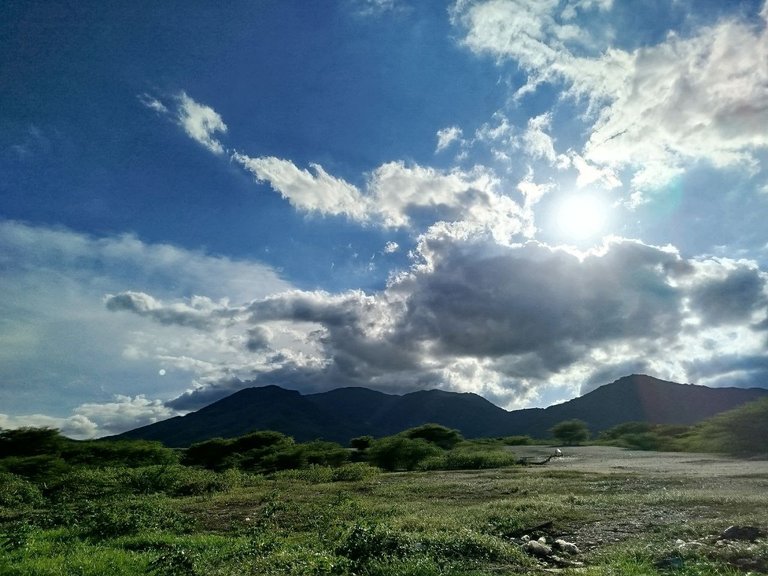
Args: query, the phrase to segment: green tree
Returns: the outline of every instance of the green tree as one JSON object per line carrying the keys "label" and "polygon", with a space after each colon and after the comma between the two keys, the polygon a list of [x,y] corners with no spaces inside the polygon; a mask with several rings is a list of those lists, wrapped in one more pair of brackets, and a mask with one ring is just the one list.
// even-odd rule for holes
{"label": "green tree", "polygon": [[380,468],[391,471],[403,469],[408,470],[414,470],[423,459],[443,453],[439,447],[421,438],[412,439],[399,435],[375,440],[368,450],[369,461]]}
{"label": "green tree", "polygon": [[590,434],[588,426],[584,421],[577,419],[573,419],[558,423],[550,430],[551,434],[565,445],[577,445],[587,440]]}
{"label": "green tree", "polygon": [[11,456],[38,456],[42,455],[53,456],[58,456],[65,445],[71,441],[61,435],[57,429],[46,427],[24,427],[7,431],[0,429],[0,458]]}
{"label": "green tree", "polygon": [[350,440],[350,447],[360,451],[364,451],[370,446],[374,439],[371,435],[366,435],[364,436],[357,437]]}
{"label": "green tree", "polygon": [[420,438],[449,451],[464,439],[457,430],[448,428],[439,424],[428,423],[417,427],[409,429],[401,433],[401,435],[411,439],[416,439]]}

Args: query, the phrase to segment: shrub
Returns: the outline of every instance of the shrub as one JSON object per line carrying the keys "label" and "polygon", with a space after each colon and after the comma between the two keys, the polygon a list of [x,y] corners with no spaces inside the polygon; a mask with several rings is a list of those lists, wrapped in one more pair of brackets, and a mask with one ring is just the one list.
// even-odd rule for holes
{"label": "shrub", "polygon": [[145,532],[164,531],[181,532],[188,528],[188,524],[185,518],[175,510],[169,507],[165,501],[159,498],[144,497],[139,499],[133,498],[117,498],[109,500],[102,500],[96,504],[89,503],[83,511],[83,525],[86,535],[97,540],[101,540],[123,536],[134,535]]}
{"label": "shrub", "polygon": [[586,423],[578,419],[574,419],[557,423],[551,430],[552,435],[558,440],[567,445],[577,445],[589,438],[589,429]]}
{"label": "shrub", "polygon": [[720,452],[743,455],[768,453],[768,405],[768,397],[720,414],[692,428],[689,436],[685,440],[685,447],[690,450]]}
{"label": "shrub", "polygon": [[524,445],[529,445],[532,441],[531,437],[527,435],[515,435],[513,436],[508,436],[503,438],[502,440],[504,444],[509,446]]}
{"label": "shrub", "polygon": [[0,472],[0,507],[19,508],[40,506],[44,503],[44,499],[40,490],[36,485],[15,474]]}
{"label": "shrub", "polygon": [[24,427],[12,430],[0,430],[0,459],[11,456],[24,457],[31,456],[50,455],[54,456],[59,454],[64,446],[69,440],[61,436],[58,430],[46,427],[37,428],[31,427]]}
{"label": "shrub", "polygon": [[401,433],[401,435],[411,439],[423,439],[444,449],[448,450],[454,447],[464,439],[458,431],[438,424],[429,423],[418,427],[412,428]]}
{"label": "shrub", "polygon": [[441,454],[443,450],[421,438],[413,439],[402,436],[393,436],[384,438],[374,441],[368,451],[370,462],[383,469],[392,471],[400,469],[414,470],[422,460]]}
{"label": "shrub", "polygon": [[8,472],[25,478],[39,485],[48,484],[55,481],[63,475],[67,473],[71,468],[62,458],[57,455],[42,454],[33,456],[21,456],[7,457],[0,460],[0,471]]}
{"label": "shrub", "polygon": [[350,463],[342,466],[333,470],[333,482],[348,481],[363,481],[374,477],[381,473],[379,468],[371,466],[366,463]]}
{"label": "shrub", "polygon": [[312,465],[308,467],[299,469],[292,469],[282,470],[275,473],[275,478],[282,479],[299,480],[314,484],[329,483],[333,481],[333,471],[331,467],[316,465]]}
{"label": "shrub", "polygon": [[80,464],[98,467],[114,466],[131,467],[141,467],[155,465],[170,465],[178,462],[178,457],[176,453],[159,442],[142,440],[89,440],[87,441],[69,441],[62,451],[62,456],[69,464]]}
{"label": "shrub", "polygon": [[417,466],[422,470],[474,470],[499,468],[515,464],[515,458],[512,453],[495,450],[483,450],[457,449],[444,454],[431,457],[424,460]]}
{"label": "shrub", "polygon": [[374,559],[389,556],[401,557],[406,555],[412,545],[411,541],[403,534],[381,525],[356,523],[344,536],[336,550],[336,554],[343,556],[357,564],[362,564]]}
{"label": "shrub", "polygon": [[370,446],[374,439],[371,435],[366,435],[364,436],[358,437],[351,439],[350,443],[350,447],[360,451],[364,451]]}

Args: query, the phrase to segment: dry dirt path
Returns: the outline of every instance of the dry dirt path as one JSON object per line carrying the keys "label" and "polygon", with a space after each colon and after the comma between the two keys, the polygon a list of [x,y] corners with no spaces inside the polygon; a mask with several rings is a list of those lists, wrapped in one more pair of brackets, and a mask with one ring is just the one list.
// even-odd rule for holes
{"label": "dry dirt path", "polygon": [[[715,454],[701,453],[660,452],[629,450],[615,447],[599,446],[560,447],[564,456],[550,460],[545,466],[533,466],[532,469],[569,470],[596,473],[636,473],[666,476],[678,476],[732,477],[765,475],[768,479],[768,459],[738,459]],[[543,460],[554,452],[555,447],[539,446],[515,446],[510,448],[519,458],[529,458],[533,462]]]}

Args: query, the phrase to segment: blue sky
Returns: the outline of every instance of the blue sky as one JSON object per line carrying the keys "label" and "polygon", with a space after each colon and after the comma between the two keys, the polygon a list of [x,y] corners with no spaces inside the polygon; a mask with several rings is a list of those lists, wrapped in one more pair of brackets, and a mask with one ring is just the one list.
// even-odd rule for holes
{"label": "blue sky", "polygon": [[763,2],[568,0],[508,0],[437,2],[339,0],[320,3],[294,2],[175,3],[3,2],[0,8],[0,395],[0,426],[49,425],[81,438],[114,433],[192,410],[249,384],[276,384],[310,393],[342,386],[366,386],[394,394],[428,388],[477,393],[506,409],[549,405],[634,372],[713,386],[768,386],[768,67],[768,6]]}

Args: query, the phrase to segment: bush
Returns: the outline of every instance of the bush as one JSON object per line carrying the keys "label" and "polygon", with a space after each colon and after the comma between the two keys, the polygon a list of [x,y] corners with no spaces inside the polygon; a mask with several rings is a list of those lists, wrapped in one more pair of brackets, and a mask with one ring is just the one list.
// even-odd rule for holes
{"label": "bush", "polygon": [[589,438],[589,429],[586,423],[578,419],[573,419],[557,423],[551,430],[552,435],[558,440],[567,445],[577,445],[585,441]]}
{"label": "bush", "polygon": [[11,456],[21,457],[47,455],[58,455],[66,443],[71,441],[61,436],[58,430],[46,427],[37,428],[31,427],[23,427],[12,430],[0,430],[0,458],[5,458]]}
{"label": "bush", "polygon": [[29,507],[39,507],[44,503],[44,499],[40,490],[36,485],[15,474],[0,472],[0,507],[5,507],[18,509]]}
{"label": "bush", "polygon": [[353,438],[350,442],[350,447],[359,451],[365,451],[371,444],[374,440],[373,436],[367,435],[359,437]]}
{"label": "bush", "polygon": [[63,475],[67,473],[71,468],[62,458],[57,455],[42,454],[33,456],[17,456],[0,459],[0,470],[23,477],[39,485],[47,484],[55,481]]}
{"label": "bush", "polygon": [[481,450],[457,449],[441,455],[431,457],[424,460],[418,466],[420,470],[474,470],[499,468],[514,465],[516,460],[512,453],[495,450]]}
{"label": "bush", "polygon": [[142,440],[90,440],[80,442],[70,441],[62,451],[62,456],[69,464],[79,464],[97,467],[115,466],[130,467],[140,467],[156,465],[170,465],[178,462],[178,457],[176,453],[159,442]]}
{"label": "bush", "polygon": [[456,430],[437,424],[428,423],[418,427],[412,428],[401,433],[402,436],[412,439],[423,439],[444,449],[449,450],[453,448],[464,439],[461,434]]}
{"label": "bush", "polygon": [[393,436],[384,438],[374,441],[368,451],[369,461],[382,469],[391,471],[404,469],[409,470],[414,470],[422,460],[442,454],[442,450],[435,445],[421,438],[413,439],[402,436]]}
{"label": "bush", "polygon": [[165,501],[159,498],[144,497],[139,499],[133,498],[117,498],[109,500],[103,500],[96,504],[89,504],[83,511],[83,527],[87,536],[97,540],[101,540],[147,532],[167,531],[182,532],[188,528],[188,524],[183,516],[173,509],[169,507]]}
{"label": "bush", "polygon": [[388,556],[403,557],[410,550],[412,543],[404,534],[394,531],[389,528],[375,524],[366,524],[356,523],[344,536],[341,543],[336,550],[336,554],[343,556],[357,564],[363,564],[371,560]]}
{"label": "bush", "polygon": [[298,480],[307,482],[313,484],[329,483],[333,481],[333,471],[331,467],[316,465],[312,465],[306,468],[281,470],[275,473],[275,479],[281,479]]}
{"label": "bush", "polygon": [[696,451],[722,452],[737,455],[768,454],[768,398],[764,398],[718,415],[692,428],[684,443],[686,449]]}
{"label": "bush", "polygon": [[380,469],[372,466],[366,463],[353,463],[344,465],[333,470],[333,482],[350,481],[361,481],[373,478],[374,477],[381,473]]}
{"label": "bush", "polygon": [[502,440],[505,445],[512,446],[523,445],[527,445],[531,444],[532,440],[531,436],[525,435],[517,435],[513,436],[508,436],[503,438]]}

